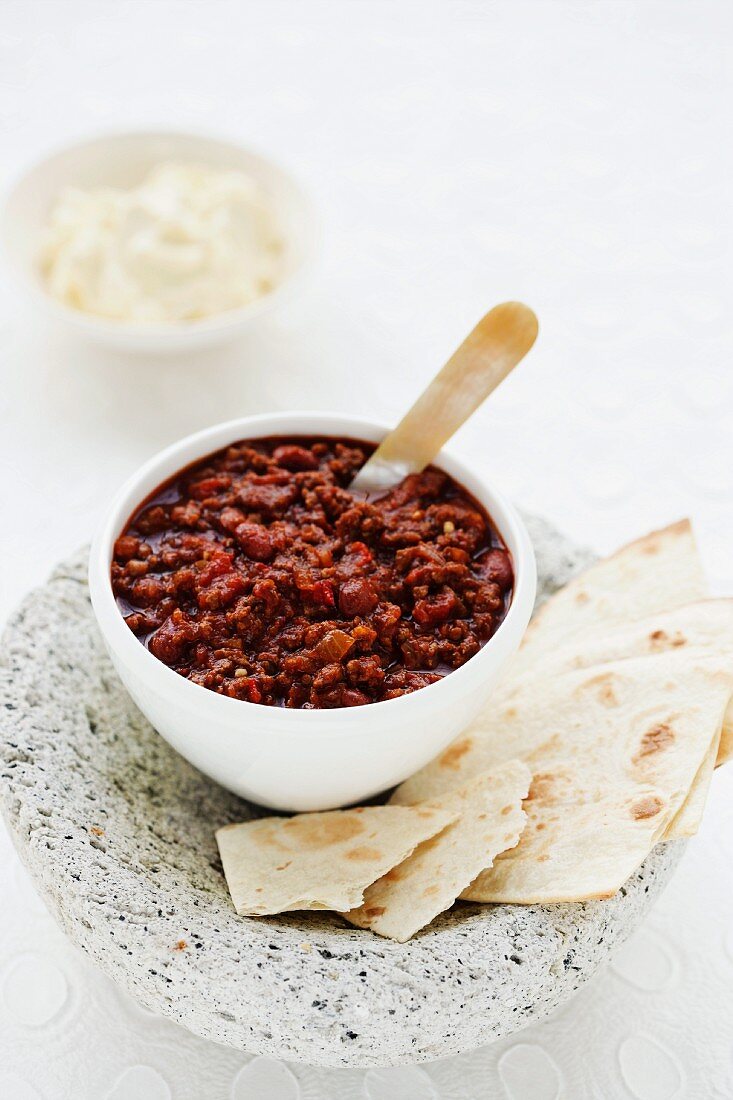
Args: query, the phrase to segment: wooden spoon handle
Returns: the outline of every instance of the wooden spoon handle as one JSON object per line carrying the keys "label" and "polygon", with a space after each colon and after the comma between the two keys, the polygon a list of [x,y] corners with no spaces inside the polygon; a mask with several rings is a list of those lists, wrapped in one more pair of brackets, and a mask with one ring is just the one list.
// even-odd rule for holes
{"label": "wooden spoon handle", "polygon": [[423,470],[449,439],[523,358],[534,344],[538,331],[537,317],[530,308],[520,302],[508,302],[496,306],[483,317],[395,428],[384,440],[354,479],[350,488],[364,491],[391,486],[409,473]]}

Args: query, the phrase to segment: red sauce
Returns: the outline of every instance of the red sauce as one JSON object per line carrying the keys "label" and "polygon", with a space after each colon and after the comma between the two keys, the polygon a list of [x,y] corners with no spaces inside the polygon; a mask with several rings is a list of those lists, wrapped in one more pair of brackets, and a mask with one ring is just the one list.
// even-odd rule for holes
{"label": "red sauce", "polygon": [[460,484],[433,466],[374,498],[350,492],[346,486],[375,447],[357,440],[314,437],[270,438],[241,441],[188,467],[164,483],[136,510],[115,544],[111,571],[112,587],[127,625],[159,660],[193,682],[225,695],[257,703],[302,708],[328,708],[359,705],[403,695],[436,681],[474,656],[503,620],[513,588],[512,560],[485,510]]}

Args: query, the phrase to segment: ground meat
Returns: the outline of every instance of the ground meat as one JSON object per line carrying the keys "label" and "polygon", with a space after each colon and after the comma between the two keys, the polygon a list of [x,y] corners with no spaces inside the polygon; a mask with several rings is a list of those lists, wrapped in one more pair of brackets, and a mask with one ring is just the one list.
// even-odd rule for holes
{"label": "ground meat", "polygon": [[186,469],[160,487],[135,513],[115,544],[111,575],[113,589],[126,623],[155,656],[183,676],[208,689],[249,702],[303,708],[328,708],[360,705],[404,695],[436,681],[475,655],[502,622],[513,590],[512,560],[484,509],[450,476],[435,468],[408,477],[386,494],[368,499],[348,491],[348,484],[374,447],[356,440],[301,437],[252,440],[237,443]]}

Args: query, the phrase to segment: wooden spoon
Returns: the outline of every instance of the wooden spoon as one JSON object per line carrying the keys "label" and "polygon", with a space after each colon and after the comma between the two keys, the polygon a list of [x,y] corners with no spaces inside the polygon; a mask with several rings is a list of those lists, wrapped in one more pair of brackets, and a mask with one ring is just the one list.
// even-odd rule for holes
{"label": "wooden spoon", "polygon": [[353,479],[350,488],[365,493],[389,489],[409,474],[422,471],[453,435],[531,349],[538,332],[538,322],[533,310],[520,302],[506,302],[495,307],[484,316],[435,377],[396,427],[385,439]]}

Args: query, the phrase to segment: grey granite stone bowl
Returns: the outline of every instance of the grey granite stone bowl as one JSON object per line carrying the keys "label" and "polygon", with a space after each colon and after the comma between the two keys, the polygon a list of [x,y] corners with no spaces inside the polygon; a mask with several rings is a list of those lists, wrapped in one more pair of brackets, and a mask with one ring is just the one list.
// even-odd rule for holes
{"label": "grey granite stone bowl", "polygon": [[[607,902],[541,907],[458,905],[407,944],[399,945],[346,925],[336,916],[294,914],[278,918],[240,919],[232,909],[217,854],[214,828],[253,814],[253,809],[194,770],[155,733],[130,701],[107,659],[92,615],[85,578],[86,554],[81,551],[27,598],[6,629],[0,668],[0,801],[15,843],[43,898],[73,941],[147,1008],[173,1018],[202,1036],[255,1053],[320,1065],[371,1066],[432,1060],[473,1048],[514,1031],[566,1001],[636,926],[672,873],[684,843],[659,845],[618,895]],[[529,521],[537,550],[541,595],[545,596],[590,560],[540,520]]]}

